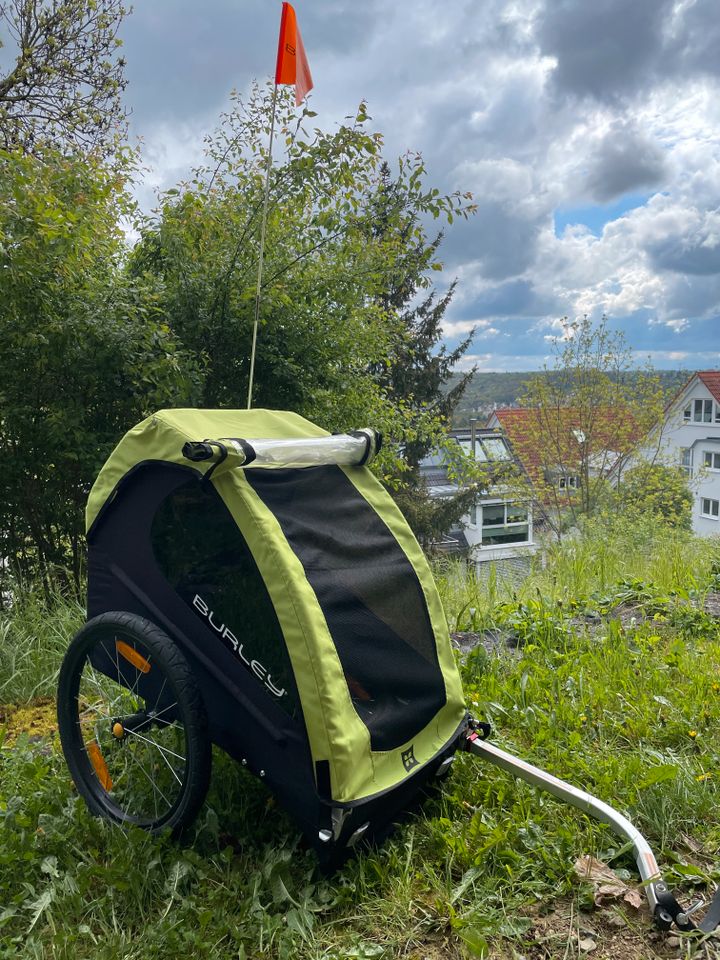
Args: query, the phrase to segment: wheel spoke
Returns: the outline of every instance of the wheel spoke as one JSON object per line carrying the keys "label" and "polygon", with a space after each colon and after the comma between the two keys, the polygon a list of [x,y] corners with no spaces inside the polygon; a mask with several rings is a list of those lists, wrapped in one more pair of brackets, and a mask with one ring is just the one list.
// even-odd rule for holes
{"label": "wheel spoke", "polygon": [[[93,811],[121,824],[133,823],[153,831],[166,825],[175,828],[194,815],[206,789],[210,756],[201,699],[194,679],[182,657],[171,656],[172,642],[158,628],[124,613],[122,618],[107,614],[98,619],[97,627],[89,625],[76,637],[61,670],[60,690],[65,690],[64,699],[59,699],[60,728],[64,750],[76,752],[76,784]],[[199,722],[196,737],[189,736]]]}
{"label": "wheel spoke", "polygon": [[[176,701],[175,703],[169,705],[153,715],[153,720],[155,720],[164,713],[178,705]],[[168,727],[172,725],[173,724],[168,724]]]}
{"label": "wheel spoke", "polygon": [[186,758],[159,744],[143,736],[135,731],[127,730],[126,733],[141,740],[150,745],[153,746],[164,754],[166,753],[182,761],[183,763],[186,762]]}

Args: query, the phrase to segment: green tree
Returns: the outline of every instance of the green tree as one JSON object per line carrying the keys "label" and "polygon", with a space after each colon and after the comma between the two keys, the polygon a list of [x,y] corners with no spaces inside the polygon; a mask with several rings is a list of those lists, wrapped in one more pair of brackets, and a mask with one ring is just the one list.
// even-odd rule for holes
{"label": "green tree", "polygon": [[121,0],[0,0],[0,46],[10,58],[9,66],[0,75],[0,146],[36,151],[46,145],[110,151],[125,134],[126,116],[120,98],[126,83],[124,76],[125,60],[117,55],[121,42],[117,35],[119,26],[127,12]]}
{"label": "green tree", "polygon": [[159,293],[154,279],[123,274],[125,246],[119,222],[131,209],[124,178],[116,168],[46,152],[43,160],[19,152],[0,152],[0,340],[3,345],[3,362],[0,368],[0,553],[14,575],[26,578],[41,576],[47,588],[54,582],[79,584],[82,572],[84,503],[100,466],[127,427],[158,406],[194,400],[198,372],[191,358],[182,355],[158,308]]}
{"label": "green tree", "polygon": [[673,528],[691,530],[693,496],[686,475],[681,469],[660,464],[644,462],[628,468],[624,475],[619,492],[620,502],[625,512],[637,517],[652,517],[658,522]]}
{"label": "green tree", "polygon": [[[415,420],[426,423],[430,416],[444,432],[449,427],[453,413],[474,373],[474,368],[453,377],[454,369],[467,350],[472,338],[472,331],[455,349],[449,350],[443,342],[442,321],[456,289],[456,280],[440,296],[432,286],[431,275],[443,267],[436,257],[443,238],[442,230],[430,240],[423,231],[414,233],[420,214],[408,201],[402,183],[394,180],[387,162],[380,166],[378,188],[372,202],[372,238],[384,240],[390,231],[403,238],[403,247],[386,276],[386,286],[376,298],[392,336],[389,352],[370,371],[394,403],[402,404]],[[398,468],[388,482],[397,502],[423,545],[428,547],[454,526],[468,510],[476,495],[472,478],[454,497],[431,498],[421,475],[420,462],[434,449],[442,451],[458,473],[458,447],[444,435],[438,437],[436,430],[409,433],[406,429]]]}
{"label": "green tree", "polygon": [[[307,108],[298,116],[289,90],[278,94],[278,121],[282,151],[272,167],[254,397],[255,405],[291,409],[309,416],[331,430],[369,422],[383,430],[390,439],[384,462],[396,461],[401,445],[421,435],[440,435],[443,420],[434,409],[420,412],[393,390],[382,372],[389,369],[393,352],[403,341],[403,321],[382,299],[406,270],[407,257],[420,257],[426,270],[435,264],[434,248],[425,234],[424,218],[468,215],[470,198],[456,194],[444,196],[424,185],[425,172],[421,157],[413,153],[400,158],[393,180],[394,202],[385,206],[383,230],[377,230],[378,191],[383,178],[382,136],[368,130],[369,119],[364,106],[331,134],[310,125],[315,114]],[[271,88],[255,88],[245,102],[237,96],[217,131],[207,139],[206,161],[189,182],[163,196],[156,216],[147,222],[132,258],[132,271],[151,271],[162,282],[166,320],[186,349],[205,359],[206,371],[201,400],[206,405],[246,406],[260,226],[270,115]]]}
{"label": "green tree", "polygon": [[534,499],[537,512],[544,517],[558,535],[565,526],[593,513],[607,501],[609,479],[620,475],[652,427],[663,420],[664,394],[659,380],[652,370],[637,371],[632,354],[622,333],[610,331],[605,316],[597,323],[586,317],[575,322],[564,321],[563,335],[554,341],[554,365],[528,381],[522,403],[529,411],[524,420],[522,433],[512,438],[515,449],[528,468],[528,495]]}

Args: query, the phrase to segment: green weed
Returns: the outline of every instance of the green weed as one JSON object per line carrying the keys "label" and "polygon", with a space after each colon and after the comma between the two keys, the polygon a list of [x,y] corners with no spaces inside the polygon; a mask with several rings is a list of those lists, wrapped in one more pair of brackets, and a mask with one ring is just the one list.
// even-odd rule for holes
{"label": "green weed", "polygon": [[[218,752],[209,800],[193,832],[181,843],[117,828],[91,817],[75,794],[56,741],[23,737],[3,745],[0,731],[0,958],[51,960],[164,960],[175,957],[346,960],[494,957],[532,954],[533,944],[549,959],[576,956],[568,942],[551,944],[536,929],[536,918],[562,899],[592,910],[590,890],[575,877],[572,864],[582,853],[597,856],[629,879],[637,877],[632,855],[607,828],[470,755],[458,755],[451,778],[381,847],[361,854],[330,879],[319,875],[295,828],[262,785]],[[718,582],[708,544],[662,538],[652,547],[659,575],[654,577],[651,559],[634,567],[627,559],[631,547],[608,543],[604,559],[580,541],[571,557],[558,556],[515,591],[496,580],[470,583],[459,570],[445,566],[443,592],[451,624],[495,631],[515,644],[491,654],[479,646],[462,664],[468,706],[480,718],[492,721],[495,741],[600,796],[630,816],[653,843],[671,881],[688,898],[720,880],[720,737],[720,644],[717,621],[704,612],[699,599]],[[82,614],[76,606],[59,604],[49,611],[32,596],[5,615],[0,661],[0,688],[16,700],[51,692],[62,649]],[[641,932],[649,931],[647,918],[632,921]]]}

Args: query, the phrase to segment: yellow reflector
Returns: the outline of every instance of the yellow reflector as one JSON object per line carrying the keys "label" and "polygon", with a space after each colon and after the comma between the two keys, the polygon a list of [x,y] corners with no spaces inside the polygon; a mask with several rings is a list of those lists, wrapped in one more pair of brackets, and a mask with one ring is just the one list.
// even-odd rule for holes
{"label": "yellow reflector", "polygon": [[119,654],[139,670],[143,673],[148,673],[151,668],[150,663],[140,654],[133,648],[124,642],[116,639],[116,648]]}
{"label": "yellow reflector", "polygon": [[98,745],[94,740],[86,745],[93,768],[103,788],[108,792],[112,791],[113,783],[108,768]]}
{"label": "yellow reflector", "polygon": [[117,722],[113,724],[112,731],[113,735],[118,739],[121,739],[124,735],[124,729],[121,723]]}

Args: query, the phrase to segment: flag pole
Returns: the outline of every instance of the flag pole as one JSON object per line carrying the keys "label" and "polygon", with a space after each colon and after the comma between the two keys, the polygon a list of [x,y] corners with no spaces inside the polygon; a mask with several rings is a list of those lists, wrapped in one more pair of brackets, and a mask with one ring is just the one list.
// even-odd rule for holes
{"label": "flag pole", "polygon": [[253,333],[250,364],[247,409],[251,409],[257,338],[260,310],[264,251],[269,195],[270,174],[272,163],[272,155],[278,84],[274,82],[273,89],[268,155],[265,176],[263,207],[261,226],[260,241],[254,315]]}

